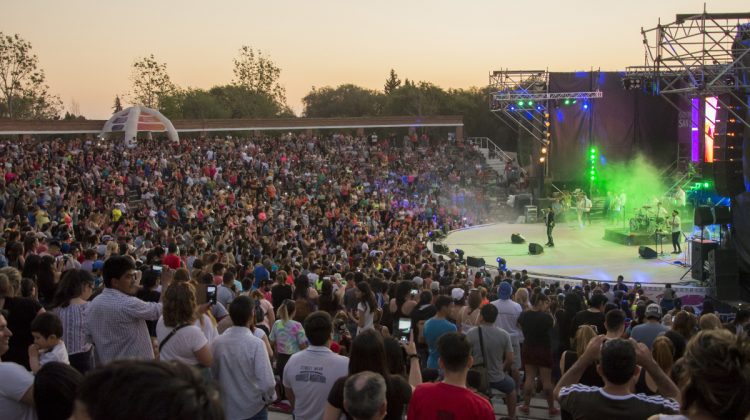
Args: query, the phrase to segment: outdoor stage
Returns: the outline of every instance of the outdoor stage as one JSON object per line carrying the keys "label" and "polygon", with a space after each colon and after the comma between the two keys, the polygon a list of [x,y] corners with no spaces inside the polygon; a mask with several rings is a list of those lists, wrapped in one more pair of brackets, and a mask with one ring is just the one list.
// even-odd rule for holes
{"label": "outdoor stage", "polygon": [[[559,276],[580,279],[615,281],[620,273],[624,276],[627,283],[639,282],[645,285],[649,284],[680,283],[680,279],[690,267],[677,264],[685,261],[685,254],[673,255],[671,241],[667,238],[663,246],[665,254],[655,259],[646,260],[639,257],[638,247],[618,244],[604,239],[605,227],[609,226],[602,222],[596,222],[581,229],[576,223],[562,223],[555,226],[554,234],[555,248],[545,248],[543,255],[529,255],[528,244],[532,242],[543,244],[547,242],[546,228],[542,223],[530,224],[517,224],[501,223],[478,226],[452,232],[442,241],[452,251],[458,248],[465,252],[464,257],[483,257],[488,265],[496,265],[496,257],[503,257],[507,262],[507,268],[514,270],[526,269],[536,277]],[[519,233],[526,238],[526,244],[512,244],[510,239],[511,233]],[[688,273],[681,281],[690,282],[692,277]],[[688,244],[682,243],[683,252],[687,250]],[[649,245],[654,248],[653,242]]]}

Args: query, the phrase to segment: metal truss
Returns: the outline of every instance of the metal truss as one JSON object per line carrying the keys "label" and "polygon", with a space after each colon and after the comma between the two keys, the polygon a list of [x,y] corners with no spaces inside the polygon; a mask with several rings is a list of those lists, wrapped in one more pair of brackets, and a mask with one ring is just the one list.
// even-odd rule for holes
{"label": "metal truss", "polygon": [[704,8],[703,14],[678,14],[674,23],[659,24],[654,28],[641,30],[645,51],[645,66],[628,67],[623,81],[626,86],[642,87],[654,94],[659,94],[672,105],[679,110],[673,96],[682,96],[686,98],[717,96],[719,105],[728,111],[742,123],[750,128],[750,123],[742,110],[738,112],[729,105],[730,97],[734,98],[735,103],[743,103],[747,108],[747,96],[750,91],[750,13],[707,13]]}
{"label": "metal truss", "polygon": [[586,101],[603,97],[603,93],[599,91],[587,92],[549,92],[549,72],[545,70],[511,70],[505,69],[491,72],[489,79],[490,94],[489,103],[490,110],[504,122],[515,130],[519,127],[527,132],[545,147],[549,142],[549,109],[562,100],[582,100]]}

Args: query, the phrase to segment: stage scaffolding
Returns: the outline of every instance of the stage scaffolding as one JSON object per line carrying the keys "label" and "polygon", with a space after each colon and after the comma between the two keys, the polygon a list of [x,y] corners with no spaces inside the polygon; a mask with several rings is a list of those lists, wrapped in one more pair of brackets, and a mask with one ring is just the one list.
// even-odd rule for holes
{"label": "stage scaffolding", "polygon": [[[717,97],[716,108],[725,109],[745,126],[750,127],[750,122],[746,112],[748,106],[747,97],[750,90],[750,13],[709,13],[705,11],[701,14],[678,14],[674,22],[667,24],[660,23],[654,28],[641,30],[645,52],[645,65],[628,67],[623,82],[626,89],[644,89],[663,98],[680,111],[676,98],[682,96],[689,102],[694,98]],[[745,109],[739,108],[735,104],[743,104]],[[701,117],[706,112],[702,108]]]}

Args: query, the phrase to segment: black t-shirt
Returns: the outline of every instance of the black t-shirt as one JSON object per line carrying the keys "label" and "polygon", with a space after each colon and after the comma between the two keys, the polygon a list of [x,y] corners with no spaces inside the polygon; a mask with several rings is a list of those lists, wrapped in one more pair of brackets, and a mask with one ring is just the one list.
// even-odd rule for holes
{"label": "black t-shirt", "polygon": [[550,330],[553,328],[554,322],[550,313],[533,310],[522,312],[518,319],[518,324],[521,326],[524,337],[524,343],[529,345],[540,346],[551,349],[551,343]]}
{"label": "black t-shirt", "polygon": [[575,315],[571,326],[570,337],[573,338],[579,326],[584,325],[588,325],[595,326],[597,334],[606,334],[606,329],[604,323],[605,317],[603,312],[594,312],[587,310],[582,310]]}
{"label": "black t-shirt", "polygon": [[30,324],[42,308],[41,304],[33,300],[27,298],[13,297],[6,297],[3,308],[9,313],[7,320],[8,328],[13,334],[9,340],[9,350],[2,357],[3,362],[15,362],[29,369],[28,348],[33,342],[33,337],[31,334]]}
{"label": "black t-shirt", "polygon": [[275,310],[278,309],[285,299],[292,299],[292,290],[291,286],[286,284],[282,285],[276,283],[271,289],[272,301],[272,305]]}
{"label": "black t-shirt", "polygon": [[[386,381],[387,391],[386,389],[387,411],[385,419],[394,420],[398,420],[403,418],[406,412],[406,407],[411,399],[412,391],[411,387],[405,379],[398,375],[390,375]],[[335,382],[330,392],[327,400],[332,406],[341,410],[345,414],[347,419],[352,419],[344,408],[344,387],[347,377],[342,377]]]}
{"label": "black t-shirt", "polygon": [[[160,292],[153,290],[148,290],[142,288],[136,292],[136,297],[146,302],[159,302],[160,298]],[[155,330],[157,322],[156,320],[145,320],[151,337],[156,337],[156,330]]]}
{"label": "black t-shirt", "polygon": [[656,414],[676,414],[679,410],[679,405],[676,401],[659,396],[648,396],[641,394],[632,394],[628,396],[615,396],[607,394],[602,388],[585,386],[581,384],[575,384],[561,389],[559,399],[561,409],[569,412],[572,418],[583,420],[590,419],[594,420],[607,419],[645,419]]}

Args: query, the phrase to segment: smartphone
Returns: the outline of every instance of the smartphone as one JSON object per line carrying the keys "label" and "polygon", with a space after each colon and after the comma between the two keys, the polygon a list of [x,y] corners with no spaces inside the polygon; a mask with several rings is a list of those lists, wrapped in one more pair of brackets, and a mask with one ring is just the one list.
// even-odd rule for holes
{"label": "smartphone", "polygon": [[405,318],[401,317],[398,322],[399,340],[404,343],[408,342],[412,323],[410,318]]}
{"label": "smartphone", "polygon": [[207,285],[206,290],[206,301],[211,303],[212,304],[216,304],[217,302],[217,286],[213,285]]}
{"label": "smartphone", "polygon": [[153,265],[152,268],[155,272],[161,273],[163,268],[161,265]]}
{"label": "smartphone", "polygon": [[410,293],[413,297],[414,296],[418,295],[418,290],[416,289],[411,289]]}

